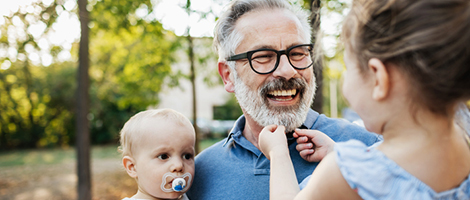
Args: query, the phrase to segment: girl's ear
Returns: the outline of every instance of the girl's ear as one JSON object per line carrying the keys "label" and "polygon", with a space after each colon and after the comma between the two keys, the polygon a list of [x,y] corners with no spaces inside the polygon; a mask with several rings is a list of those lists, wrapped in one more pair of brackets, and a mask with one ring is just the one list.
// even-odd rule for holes
{"label": "girl's ear", "polygon": [[383,62],[376,58],[369,59],[368,66],[373,74],[373,78],[375,82],[372,94],[372,98],[375,100],[379,101],[384,99],[389,95],[390,91],[390,73],[388,72],[386,67]]}
{"label": "girl's ear", "polygon": [[219,61],[218,64],[218,71],[223,81],[224,85],[224,87],[227,92],[234,93],[234,85],[233,78],[231,75],[231,70],[230,68],[225,61]]}
{"label": "girl's ear", "polygon": [[122,160],[123,165],[126,170],[126,171],[130,177],[135,178],[137,178],[137,172],[135,166],[135,161],[132,157],[128,156],[124,156]]}

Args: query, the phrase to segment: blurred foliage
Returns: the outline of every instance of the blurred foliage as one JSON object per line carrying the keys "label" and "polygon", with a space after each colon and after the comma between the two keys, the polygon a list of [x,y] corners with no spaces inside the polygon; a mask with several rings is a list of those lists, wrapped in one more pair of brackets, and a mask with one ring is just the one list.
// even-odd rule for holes
{"label": "blurred foliage", "polygon": [[32,66],[27,62],[17,61],[7,70],[2,70],[0,74],[0,108],[1,112],[0,119],[0,149],[15,148],[25,148],[38,146],[43,147],[59,145],[67,145],[72,139],[69,133],[73,131],[73,115],[71,111],[74,102],[73,93],[76,84],[74,80],[75,74],[74,63],[69,63],[54,64],[46,68],[34,66]]}
{"label": "blurred foliage", "polygon": [[[57,59],[63,48],[52,46],[47,49],[38,45],[39,39],[47,37],[60,13],[67,12],[75,15],[77,8],[66,10],[64,6],[65,1],[56,0],[48,6],[40,2],[32,3],[32,12],[21,9],[9,16],[4,17],[5,22],[0,28],[0,51],[5,52],[16,50],[14,54],[0,53],[0,118],[0,151],[16,148],[30,148],[74,145],[74,117],[77,63],[72,61],[64,62]],[[91,122],[91,139],[93,144],[117,142],[119,131],[127,119],[135,113],[158,103],[158,94],[165,78],[176,79],[170,64],[175,62],[174,53],[180,45],[179,38],[172,33],[163,29],[161,24],[150,16],[152,6],[150,0],[104,0],[100,1],[90,1],[88,9],[90,13],[90,84],[91,109],[88,118]],[[54,60],[50,66],[43,66],[38,62],[33,62],[30,58],[41,51],[49,51]],[[38,23],[45,24],[46,28],[40,36],[34,35],[28,31],[31,26]],[[72,60],[77,60],[78,43],[74,43],[71,50]]]}
{"label": "blurred foliage", "polygon": [[[22,9],[10,16],[4,18],[4,24],[0,27],[1,33],[0,48],[4,53],[0,58],[1,67],[0,74],[0,150],[15,148],[44,147],[60,145],[68,145],[71,141],[73,115],[71,109],[74,102],[73,91],[75,84],[73,77],[75,76],[74,64],[69,62],[53,64],[46,68],[38,66],[30,60],[31,56],[35,56],[40,48],[38,42],[40,37],[32,34],[29,28],[33,26],[45,26],[44,33],[49,32],[58,15],[57,7],[63,8],[60,2],[52,2],[49,6],[39,2],[31,5],[29,9]],[[59,48],[53,46],[48,50],[55,60]],[[13,52],[8,56],[5,52]]]}
{"label": "blurred foliage", "polygon": [[[71,17],[76,17],[77,7],[71,8],[64,5],[75,0],[55,0],[46,5],[41,1],[32,4],[26,9],[20,9],[16,12],[2,18],[4,22],[0,27],[0,150],[20,148],[53,147],[58,146],[66,147],[75,144],[75,100],[77,60],[78,56],[78,40],[73,44],[71,50],[59,45],[54,45],[50,42],[45,46],[41,44],[54,29],[54,25],[62,13],[69,13]],[[185,37],[177,37],[172,32],[164,30],[161,24],[153,17],[151,0],[90,0],[87,8],[90,12],[90,88],[91,106],[89,115],[92,144],[117,143],[119,131],[130,116],[159,102],[158,95],[163,85],[178,86],[179,78],[189,78],[188,73],[170,68],[171,64],[186,59],[183,49],[187,49],[188,43]],[[211,38],[199,38],[193,42],[196,55],[197,76],[204,78],[205,83],[211,86],[222,83],[214,67],[216,60],[215,52],[211,50]],[[239,108],[237,102],[233,99],[223,106],[224,115],[217,111],[214,117],[221,119],[239,117]],[[323,13],[333,12],[342,14],[347,5],[341,0],[321,0]],[[41,52],[45,52],[52,57],[50,65],[44,66],[34,58],[39,56]],[[312,0],[291,0],[309,10]],[[330,77],[331,70],[324,70],[324,87],[328,87],[329,79],[338,76]],[[342,60],[342,56],[338,54],[333,57],[325,57],[326,69],[332,60]],[[31,32],[31,27],[40,25],[45,29],[38,35]],[[71,58],[66,61],[58,57],[65,52],[70,54]],[[324,111],[329,112],[329,103],[324,103]],[[325,93],[323,101],[328,102],[329,94]],[[346,106],[344,101],[339,101],[339,108]],[[200,13],[203,18],[208,13]]]}
{"label": "blurred foliage", "polygon": [[235,120],[239,118],[243,113],[234,94],[230,93],[230,97],[227,102],[223,105],[219,106],[214,106],[213,109],[214,110],[213,117],[214,120]]}
{"label": "blurred foliage", "polygon": [[[193,38],[194,50],[193,48],[195,58],[196,74],[197,77],[202,77],[204,82],[207,86],[212,87],[223,85],[222,79],[220,77],[218,73],[217,66],[217,56],[218,56],[212,47],[213,42],[213,38],[205,37],[199,38]],[[186,39],[182,46],[188,49],[188,43]]]}
{"label": "blurred foliage", "polygon": [[91,89],[92,104],[90,117],[92,121],[91,137],[94,144],[99,143],[107,143],[118,138],[117,134],[129,117],[139,111],[145,110],[148,106],[158,104],[158,93],[162,87],[165,77],[172,76],[171,63],[175,61],[174,53],[180,45],[179,40],[173,33],[163,29],[161,24],[155,20],[149,20],[147,16],[139,17],[134,13],[139,9],[148,15],[151,11],[151,4],[149,0],[133,1],[122,0],[116,1],[100,1],[95,4],[91,13],[92,18],[91,23],[95,26],[91,27],[90,51],[91,63],[90,74],[92,82]]}
{"label": "blurred foliage", "polygon": [[[324,55],[323,58],[323,103],[323,115],[331,116],[330,110],[331,112],[330,98],[331,94],[329,94],[330,89],[330,80],[334,79],[340,81],[336,89],[338,97],[337,102],[338,113],[338,117],[341,117],[341,113],[342,109],[348,107],[347,102],[343,96],[341,88],[342,86],[342,75],[345,70],[342,51],[342,48],[339,44],[334,47],[335,54],[331,56]],[[322,24],[321,27],[330,26],[338,26],[337,29],[340,30],[341,23],[339,24],[324,24],[326,23],[330,23],[323,18],[335,18],[339,16],[345,16],[349,5],[347,0],[301,0],[301,4],[303,8],[310,10],[312,3],[319,1],[321,6],[320,15],[320,19]],[[327,36],[334,37],[337,42],[339,41],[339,32],[332,35],[322,32],[320,36],[324,38]],[[321,41],[325,43],[325,40]]]}

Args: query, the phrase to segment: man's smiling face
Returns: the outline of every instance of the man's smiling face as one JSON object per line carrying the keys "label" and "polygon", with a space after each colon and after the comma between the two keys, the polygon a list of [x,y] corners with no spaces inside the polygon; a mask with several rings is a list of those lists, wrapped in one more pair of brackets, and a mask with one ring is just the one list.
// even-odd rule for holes
{"label": "man's smiling face", "polygon": [[[305,119],[312,101],[315,90],[315,79],[312,68],[297,70],[291,66],[287,58],[284,54],[280,59],[278,68],[272,73],[264,75],[258,74],[252,70],[247,60],[240,60],[236,62],[236,72],[233,73],[234,78],[235,94],[245,114],[250,116],[254,120],[261,126],[266,126],[271,124],[286,125],[286,131],[291,131],[302,124]],[[289,11],[283,10],[264,10],[260,11],[256,11],[246,14],[239,19],[236,26],[237,30],[245,37],[236,50],[236,54],[258,49],[263,48],[268,48],[278,50],[284,50],[296,45],[308,43],[309,39],[305,37],[299,21]]]}

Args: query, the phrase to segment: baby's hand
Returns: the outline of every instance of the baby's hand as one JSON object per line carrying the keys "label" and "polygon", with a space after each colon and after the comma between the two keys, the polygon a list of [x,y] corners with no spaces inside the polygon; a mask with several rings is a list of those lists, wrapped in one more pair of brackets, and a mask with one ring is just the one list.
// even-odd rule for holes
{"label": "baby's hand", "polygon": [[322,160],[328,153],[333,151],[335,142],[325,134],[320,131],[315,130],[303,129],[296,129],[293,136],[297,138],[297,144],[296,148],[299,152],[301,157],[305,160],[311,162],[318,162]]}
{"label": "baby's hand", "polygon": [[273,150],[282,151],[288,151],[287,144],[287,140],[285,132],[285,128],[284,126],[272,125],[271,125],[264,127],[259,136],[258,144],[260,149],[266,157],[266,158],[270,159],[270,154]]}

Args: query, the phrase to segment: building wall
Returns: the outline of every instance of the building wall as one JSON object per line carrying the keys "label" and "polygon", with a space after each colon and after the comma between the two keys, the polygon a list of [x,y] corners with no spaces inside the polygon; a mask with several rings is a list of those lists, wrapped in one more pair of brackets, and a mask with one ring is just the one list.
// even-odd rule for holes
{"label": "building wall", "polygon": [[[223,105],[227,101],[229,97],[229,93],[225,91],[224,87],[220,85],[212,87],[208,87],[203,81],[201,77],[196,78],[196,83],[197,117],[200,119],[209,120],[213,120],[213,105]],[[192,97],[191,82],[185,79],[180,81],[180,86],[172,88],[167,87],[163,88],[163,91],[159,94],[160,102],[157,108],[169,108],[173,109],[182,113],[186,116],[191,119],[193,118],[192,113],[193,108],[192,103]]]}
{"label": "building wall", "polygon": [[[196,60],[196,84],[197,116],[199,120],[210,122],[213,118],[213,106],[218,105],[223,105],[230,98],[230,94],[226,92],[221,82],[217,72],[217,59],[213,49],[212,48],[212,38],[193,38],[194,52],[196,57],[210,57],[202,67]],[[182,113],[190,119],[193,119],[192,96],[192,88],[190,80],[185,78],[179,78],[179,86],[175,87],[168,87],[168,84],[164,84],[165,86],[159,94],[160,102],[155,108],[170,108],[178,111]],[[177,54],[179,61],[171,67],[174,72],[179,71],[186,75],[190,75],[190,66],[188,58],[184,48],[187,48],[187,42]],[[207,83],[204,82],[204,77],[209,77],[213,80],[219,81],[221,84],[209,87]]]}

